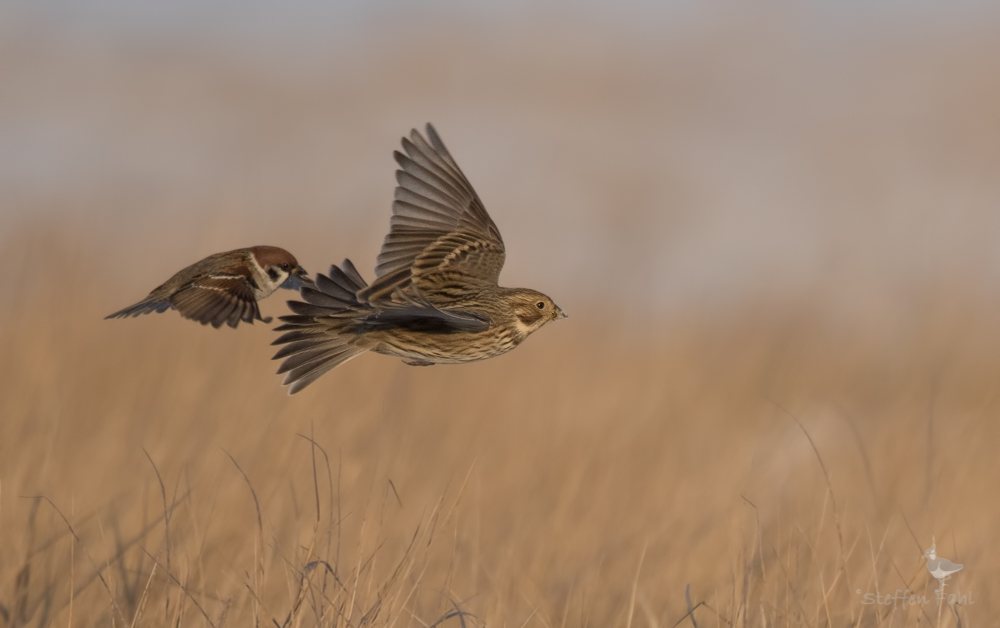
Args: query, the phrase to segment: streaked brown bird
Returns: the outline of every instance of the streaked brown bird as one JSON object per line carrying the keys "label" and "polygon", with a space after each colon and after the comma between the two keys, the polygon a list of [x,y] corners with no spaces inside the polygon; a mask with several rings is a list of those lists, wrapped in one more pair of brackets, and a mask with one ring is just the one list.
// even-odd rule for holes
{"label": "streaked brown bird", "polygon": [[181,270],[151,292],[145,299],[105,318],[126,318],[154,312],[161,313],[172,308],[178,310],[183,317],[219,328],[224,323],[234,328],[242,321],[252,323],[255,319],[269,324],[272,318],[261,318],[258,301],[269,296],[279,288],[297,289],[313,283],[292,254],[281,248],[269,246],[255,246],[211,255]]}
{"label": "streaked brown bird", "polygon": [[290,301],[288,306],[295,314],[279,318],[285,323],[275,330],[286,332],[273,343],[284,346],[273,357],[285,359],[278,370],[292,395],[307,386],[324,373],[366,351],[397,356],[410,365],[455,364],[491,358],[511,350],[546,323],[566,316],[547,295],[528,289],[498,287],[498,280],[505,258],[504,242],[482,203],[431,124],[426,125],[427,140],[415,130],[401,142],[405,153],[395,152],[397,184],[390,229],[377,260],[375,281],[369,286],[349,260],[331,268],[329,276],[318,275],[315,286],[300,290],[304,302]]}

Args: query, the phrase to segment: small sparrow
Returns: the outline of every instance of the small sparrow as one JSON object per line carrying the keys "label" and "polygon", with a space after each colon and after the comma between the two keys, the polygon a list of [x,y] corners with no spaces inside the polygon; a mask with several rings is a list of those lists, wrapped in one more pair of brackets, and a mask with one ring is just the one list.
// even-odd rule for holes
{"label": "small sparrow", "polygon": [[183,317],[219,328],[224,322],[234,329],[241,320],[251,324],[255,319],[269,324],[272,318],[261,318],[258,301],[269,296],[279,288],[298,290],[304,285],[312,285],[312,281],[293,255],[282,248],[267,246],[255,246],[212,255],[181,270],[153,291],[142,301],[106,317],[107,319],[131,317],[154,312],[161,313],[171,308],[178,310]]}
{"label": "small sparrow", "polygon": [[289,301],[293,315],[280,317],[284,323],[275,330],[286,332],[273,343],[283,346],[273,358],[285,358],[279,369],[291,394],[297,392],[329,370],[366,351],[396,356],[408,365],[454,364],[486,359],[512,350],[546,323],[566,317],[562,310],[546,295],[531,289],[498,287],[498,279],[505,260],[505,247],[499,232],[476,193],[431,125],[426,125],[427,140],[415,130],[402,143],[405,153],[393,153],[399,167],[390,229],[377,260],[375,281],[369,286],[349,260],[331,268],[329,276],[319,275],[316,284],[300,290],[304,302]]}

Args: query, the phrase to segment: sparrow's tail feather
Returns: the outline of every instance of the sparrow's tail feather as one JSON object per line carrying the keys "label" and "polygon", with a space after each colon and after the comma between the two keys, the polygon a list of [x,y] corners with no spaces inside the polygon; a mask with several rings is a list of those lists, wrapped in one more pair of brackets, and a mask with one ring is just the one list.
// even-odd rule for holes
{"label": "sparrow's tail feather", "polygon": [[145,314],[154,313],[162,313],[171,308],[172,304],[166,299],[147,299],[109,315],[104,319],[111,319],[133,317]]}
{"label": "sparrow's tail feather", "polygon": [[316,275],[315,287],[305,286],[299,291],[304,301],[289,301],[288,306],[295,314],[279,318],[284,322],[275,330],[285,332],[272,344],[283,345],[273,358],[284,360],[277,372],[286,374],[283,383],[290,386],[289,395],[300,391],[326,372],[367,350],[352,343],[356,336],[351,330],[359,313],[371,308],[357,298],[357,293],[368,285],[348,259],[340,267],[332,266],[329,275]]}

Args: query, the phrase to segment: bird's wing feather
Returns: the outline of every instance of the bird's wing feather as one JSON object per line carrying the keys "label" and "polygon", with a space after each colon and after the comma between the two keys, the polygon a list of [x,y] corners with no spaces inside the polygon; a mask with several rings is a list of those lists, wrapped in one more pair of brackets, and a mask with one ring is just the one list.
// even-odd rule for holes
{"label": "bird's wing feather", "polygon": [[460,285],[496,285],[505,259],[505,248],[499,232],[473,188],[432,127],[427,124],[428,141],[415,130],[401,142],[406,155],[397,151],[394,155],[399,167],[390,229],[377,260],[376,280],[360,295],[367,300],[398,299],[399,294],[420,290],[433,302],[441,302],[436,297],[444,285],[454,282]]}
{"label": "bird's wing feather", "polygon": [[[396,300],[384,300],[364,305],[349,301],[342,292],[342,287],[323,275],[318,275],[316,288],[303,288],[301,293],[306,301],[287,301],[293,315],[280,317],[287,324],[279,327],[278,331],[300,328],[304,319],[306,325],[312,325],[313,321],[338,319],[351,321],[369,331],[379,328],[401,328],[431,330],[442,332],[469,331],[486,331],[491,323],[488,318],[474,313],[436,307],[416,288],[394,295]],[[281,337],[278,342],[283,342],[286,337]]]}
{"label": "bird's wing feather", "polygon": [[359,321],[368,328],[398,328],[432,330],[443,332],[477,332],[489,329],[491,322],[488,318],[471,313],[452,309],[440,309],[425,301],[412,300],[406,303],[377,308],[370,314]]}
{"label": "bird's wing feather", "polygon": [[159,313],[164,312],[172,307],[169,301],[165,299],[161,299],[154,296],[150,296],[140,302],[109,315],[105,317],[107,319],[133,317],[154,312]]}
{"label": "bird's wing feather", "polygon": [[224,323],[235,328],[240,321],[251,323],[255,319],[262,320],[252,285],[246,276],[239,274],[213,274],[199,278],[171,297],[171,304],[185,317],[218,328]]}

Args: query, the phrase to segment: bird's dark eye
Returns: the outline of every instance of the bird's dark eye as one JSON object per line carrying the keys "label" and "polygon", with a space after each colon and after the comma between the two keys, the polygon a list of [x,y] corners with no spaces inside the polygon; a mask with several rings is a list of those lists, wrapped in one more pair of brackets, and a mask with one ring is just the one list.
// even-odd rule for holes
{"label": "bird's dark eye", "polygon": [[540,301],[536,303],[536,307],[541,310],[545,308],[545,303],[541,301]]}
{"label": "bird's dark eye", "polygon": [[282,263],[281,268],[286,271],[290,271],[291,269],[291,265],[289,264],[283,264]]}

